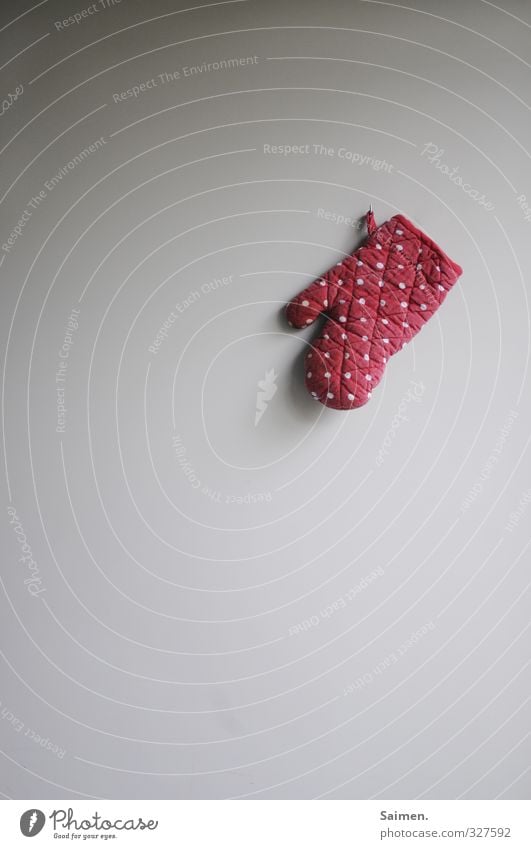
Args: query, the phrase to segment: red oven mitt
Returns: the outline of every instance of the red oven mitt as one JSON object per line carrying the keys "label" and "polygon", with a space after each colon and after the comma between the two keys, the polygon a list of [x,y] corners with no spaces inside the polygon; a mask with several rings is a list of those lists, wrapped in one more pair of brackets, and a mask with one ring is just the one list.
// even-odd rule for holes
{"label": "red oven mitt", "polygon": [[462,272],[462,268],[448,257],[441,248],[404,216],[398,214],[377,228],[371,210],[366,219],[369,236],[363,246],[337,264],[298,295],[287,305],[287,320],[293,327],[301,328],[310,324],[323,312],[328,316],[320,336],[314,341],[305,358],[306,384],[312,396],[329,407],[345,410],[364,405],[370,397],[372,389],[381,381],[388,359],[417,334],[442,303]]}

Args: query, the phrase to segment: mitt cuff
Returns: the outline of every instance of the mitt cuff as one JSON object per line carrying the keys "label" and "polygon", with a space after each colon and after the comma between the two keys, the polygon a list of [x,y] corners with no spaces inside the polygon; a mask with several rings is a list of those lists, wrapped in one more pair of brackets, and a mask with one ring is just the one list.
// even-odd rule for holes
{"label": "mitt cuff", "polygon": [[393,217],[402,224],[401,225],[417,236],[422,241],[426,243],[448,263],[458,277],[464,272],[461,266],[450,258],[446,252],[434,241],[402,214],[399,214]]}

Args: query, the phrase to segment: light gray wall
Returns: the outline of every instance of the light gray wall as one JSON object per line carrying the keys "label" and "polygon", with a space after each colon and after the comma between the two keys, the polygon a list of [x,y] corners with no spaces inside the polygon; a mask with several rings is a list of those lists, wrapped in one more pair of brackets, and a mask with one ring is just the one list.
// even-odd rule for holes
{"label": "light gray wall", "polygon": [[[2,117],[2,287],[4,500],[2,578],[1,793],[7,797],[226,798],[526,798],[531,790],[525,746],[529,607],[529,285],[531,206],[529,88],[531,5],[523,0],[452,2],[239,2],[199,4],[124,1],[59,29],[55,23],[90,4],[46,0],[34,7],[3,3],[4,95],[24,89]],[[292,332],[281,317],[284,302],[365,238],[356,222],[372,201],[379,223],[400,210],[425,230],[465,269],[463,277],[431,324],[392,363],[366,408],[340,414],[312,402],[303,385],[302,356],[317,330]],[[237,68],[214,66],[190,77],[183,68],[253,56]],[[255,425],[261,380],[277,389]],[[267,151],[266,145],[303,146],[289,156]],[[114,96],[154,79],[136,98]],[[67,408],[62,432],[57,430],[59,401]],[[76,162],[73,157],[100,138],[98,146]],[[24,215],[17,239],[6,241]]]}

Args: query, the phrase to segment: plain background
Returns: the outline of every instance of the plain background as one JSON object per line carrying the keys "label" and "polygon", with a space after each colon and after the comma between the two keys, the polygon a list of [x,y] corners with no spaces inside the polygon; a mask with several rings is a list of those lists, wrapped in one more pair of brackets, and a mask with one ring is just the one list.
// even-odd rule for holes
{"label": "plain background", "polygon": [[[4,57],[2,97],[24,90],[2,108],[1,277],[3,476],[0,735],[1,794],[15,798],[526,798],[529,794],[528,708],[530,487],[529,404],[530,120],[531,5],[523,0],[368,2],[153,2],[89,3],[46,0],[36,5],[2,3],[0,35]],[[372,202],[378,222],[403,211],[464,267],[464,275],[437,315],[410,346],[390,361],[385,379],[362,410],[341,414],[313,402],[303,386],[302,357],[318,328],[295,333],[283,321],[282,307],[291,296],[364,240],[358,221]],[[255,425],[260,392],[272,395]],[[57,430],[59,400],[66,408],[63,430]],[[79,23],[62,20],[85,9]]]}

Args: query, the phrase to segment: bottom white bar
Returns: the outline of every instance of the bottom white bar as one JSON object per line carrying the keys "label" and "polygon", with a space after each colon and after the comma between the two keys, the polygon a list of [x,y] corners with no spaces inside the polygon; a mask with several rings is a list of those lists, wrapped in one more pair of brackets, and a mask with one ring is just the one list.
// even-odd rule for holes
{"label": "bottom white bar", "polygon": [[65,801],[0,801],[0,829],[1,845],[7,847],[28,846],[28,838],[36,837],[35,846],[87,845],[206,848],[229,846],[233,849],[330,849],[371,849],[375,847],[462,847],[504,847],[508,849],[531,849],[531,822],[529,801],[401,801],[346,800],[342,801],[170,801],[137,800]]}

